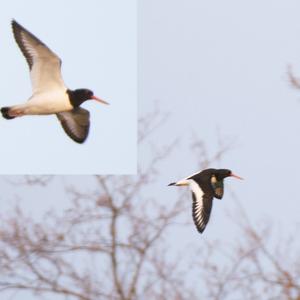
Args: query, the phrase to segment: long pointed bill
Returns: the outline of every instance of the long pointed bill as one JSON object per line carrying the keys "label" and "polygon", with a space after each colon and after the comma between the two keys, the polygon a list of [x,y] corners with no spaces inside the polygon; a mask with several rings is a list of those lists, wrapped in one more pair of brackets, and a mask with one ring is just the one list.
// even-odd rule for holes
{"label": "long pointed bill", "polygon": [[95,96],[92,96],[91,99],[95,100],[103,104],[109,105],[109,103]]}
{"label": "long pointed bill", "polygon": [[234,174],[229,175],[232,177],[234,177],[238,179],[243,180],[243,178],[238,176]]}

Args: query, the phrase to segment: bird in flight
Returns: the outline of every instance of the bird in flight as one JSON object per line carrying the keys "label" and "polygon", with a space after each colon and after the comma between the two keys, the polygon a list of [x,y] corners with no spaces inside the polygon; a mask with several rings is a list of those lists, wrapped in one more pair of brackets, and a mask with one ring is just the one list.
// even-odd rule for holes
{"label": "bird in flight", "polygon": [[80,106],[84,101],[92,99],[104,104],[109,104],[94,95],[92,91],[88,89],[80,89],[70,90],[65,85],[61,73],[61,61],[59,57],[40,40],[13,19],[12,24],[12,28],[15,39],[29,66],[33,94],[25,103],[7,107],[1,107],[2,116],[6,119],[11,119],[26,115],[45,115],[56,114],[66,134],[77,143],[83,143],[88,136],[90,124],[90,112]]}
{"label": "bird in flight", "polygon": [[223,197],[224,189],[224,185],[223,180],[227,177],[234,177],[238,179],[242,179],[242,178],[232,173],[231,170],[225,169],[216,169],[210,168],[194,174],[176,182],[170,183],[169,186],[189,186],[192,192],[193,203],[192,206],[192,214],[194,222],[198,231],[202,234],[205,229],[210,217],[212,206],[213,198],[221,199]]}

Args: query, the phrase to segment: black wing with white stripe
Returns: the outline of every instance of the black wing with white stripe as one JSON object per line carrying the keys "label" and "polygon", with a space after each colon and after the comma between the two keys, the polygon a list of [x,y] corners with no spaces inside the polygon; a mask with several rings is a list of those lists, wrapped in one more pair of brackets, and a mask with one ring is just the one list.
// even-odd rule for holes
{"label": "black wing with white stripe", "polygon": [[75,141],[79,143],[83,143],[86,139],[88,135],[89,131],[90,123],[89,117],[90,117],[89,111],[85,109],[81,108],[76,108],[71,111],[69,111],[57,113],[57,116],[60,121],[63,128],[67,135]]}
{"label": "black wing with white stripe", "polygon": [[192,213],[193,219],[197,229],[202,234],[209,220],[212,207],[213,196],[210,196],[206,194],[195,193],[192,191],[193,202],[192,209]]}

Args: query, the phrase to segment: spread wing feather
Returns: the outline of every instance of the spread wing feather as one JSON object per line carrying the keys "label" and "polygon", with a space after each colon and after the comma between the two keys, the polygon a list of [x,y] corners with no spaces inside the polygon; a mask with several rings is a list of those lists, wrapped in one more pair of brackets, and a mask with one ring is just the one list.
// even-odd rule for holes
{"label": "spread wing feather", "polygon": [[40,93],[48,91],[52,89],[61,89],[65,90],[66,88],[61,75],[61,61],[59,57],[52,51],[40,40],[13,19],[12,23],[12,27],[15,39],[19,47],[26,59],[30,69],[31,80],[33,93]]}
{"label": "spread wing feather", "polygon": [[88,135],[89,131],[90,122],[89,118],[90,116],[89,111],[86,110],[82,108],[76,108],[72,110],[64,112],[57,113],[57,116],[60,121],[63,128],[66,133],[70,138],[79,143],[83,143],[86,139]]}
{"label": "spread wing feather", "polygon": [[190,180],[190,185],[192,192],[193,201],[192,208],[192,214],[195,225],[197,229],[200,233],[203,233],[209,220],[212,207],[213,196],[210,196],[204,193],[203,192],[199,186],[194,180]]}

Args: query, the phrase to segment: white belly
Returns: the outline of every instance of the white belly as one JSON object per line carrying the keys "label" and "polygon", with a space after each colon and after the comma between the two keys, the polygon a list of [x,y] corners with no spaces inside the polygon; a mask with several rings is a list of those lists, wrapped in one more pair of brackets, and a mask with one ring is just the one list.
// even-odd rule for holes
{"label": "white belly", "polygon": [[14,106],[13,109],[17,109],[21,110],[23,115],[44,115],[57,113],[59,112],[72,110],[73,108],[69,100],[67,93],[63,92],[56,92],[54,93],[44,93],[36,94],[31,98],[30,98],[26,104]]}

